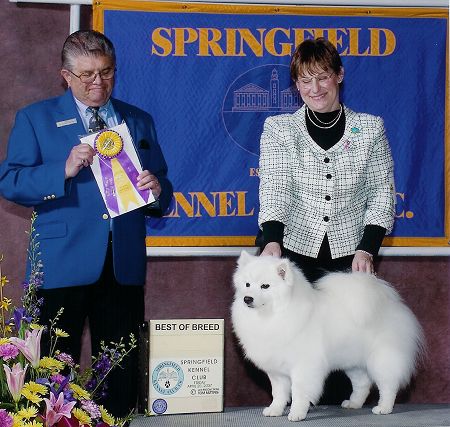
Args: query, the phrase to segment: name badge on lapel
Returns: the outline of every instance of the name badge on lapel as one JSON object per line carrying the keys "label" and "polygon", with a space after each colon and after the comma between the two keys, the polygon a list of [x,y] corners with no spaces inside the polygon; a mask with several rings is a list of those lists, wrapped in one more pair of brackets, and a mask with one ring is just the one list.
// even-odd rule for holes
{"label": "name badge on lapel", "polygon": [[56,126],[59,128],[60,127],[62,127],[78,123],[76,118],[73,118],[62,121],[56,122]]}

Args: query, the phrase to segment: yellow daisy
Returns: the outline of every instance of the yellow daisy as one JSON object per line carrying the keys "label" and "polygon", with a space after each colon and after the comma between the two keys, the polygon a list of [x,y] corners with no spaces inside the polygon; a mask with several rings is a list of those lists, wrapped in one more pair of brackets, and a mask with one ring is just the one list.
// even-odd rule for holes
{"label": "yellow daisy", "polygon": [[0,337],[0,345],[1,345],[5,344],[9,342],[8,338],[2,337]]}
{"label": "yellow daisy", "polygon": [[91,426],[91,423],[92,421],[90,417],[86,412],[79,408],[74,408],[72,411],[72,413],[78,420],[81,425],[87,425]]}
{"label": "yellow daisy", "polygon": [[59,371],[63,369],[64,368],[64,364],[56,359],[54,358],[45,356],[40,360],[39,364],[39,368],[41,369],[45,369],[53,371]]}
{"label": "yellow daisy", "polygon": [[74,393],[74,397],[79,400],[90,400],[90,396],[89,392],[88,392],[81,387],[76,384],[72,383],[70,383],[69,386],[72,390]]}
{"label": "yellow daisy", "polygon": [[38,404],[44,399],[37,394],[25,389],[26,390],[22,390],[21,394],[28,400],[33,403]]}
{"label": "yellow daisy", "polygon": [[69,334],[63,330],[59,328],[56,328],[55,331],[55,335],[58,337],[60,337],[64,338],[69,337]]}
{"label": "yellow daisy", "polygon": [[114,417],[108,413],[106,409],[101,405],[99,407],[103,421],[110,426],[112,426],[116,425],[116,422]]}
{"label": "yellow daisy", "polygon": [[11,299],[4,297],[0,302],[0,308],[5,310],[9,309],[8,308],[11,304]]}
{"label": "yellow daisy", "polygon": [[26,419],[28,420],[35,417],[38,413],[38,409],[34,406],[32,405],[24,409],[23,406],[19,411],[18,409],[17,413],[22,419]]}
{"label": "yellow daisy", "polygon": [[28,392],[43,395],[47,394],[47,387],[44,385],[36,383],[36,382],[31,381],[23,385],[22,393],[24,389],[25,390],[30,391]]}
{"label": "yellow daisy", "polygon": [[9,283],[9,281],[6,276],[0,276],[0,286],[2,287],[7,286],[5,285]]}
{"label": "yellow daisy", "polygon": [[9,413],[10,417],[11,415],[13,419],[13,426],[11,427],[24,427],[24,422],[22,418],[16,413]]}

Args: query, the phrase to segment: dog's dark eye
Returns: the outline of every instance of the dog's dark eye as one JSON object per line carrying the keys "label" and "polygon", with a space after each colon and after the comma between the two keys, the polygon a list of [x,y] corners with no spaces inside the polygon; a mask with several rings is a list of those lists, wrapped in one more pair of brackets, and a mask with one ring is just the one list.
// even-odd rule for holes
{"label": "dog's dark eye", "polygon": [[246,285],[246,287],[250,287],[250,283],[247,282]]}
{"label": "dog's dark eye", "polygon": [[261,287],[261,289],[267,289],[271,286],[268,284],[262,284]]}

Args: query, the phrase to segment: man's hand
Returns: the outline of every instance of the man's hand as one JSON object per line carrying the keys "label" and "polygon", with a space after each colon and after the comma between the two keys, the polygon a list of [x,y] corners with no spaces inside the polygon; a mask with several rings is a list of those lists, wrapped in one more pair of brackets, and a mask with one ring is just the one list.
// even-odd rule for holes
{"label": "man's hand", "polygon": [[150,189],[156,201],[160,195],[162,190],[159,182],[156,176],[151,173],[147,170],[145,170],[139,174],[137,184],[139,190],[146,190]]}
{"label": "man's hand", "polygon": [[78,145],[73,147],[66,161],[65,170],[65,175],[66,179],[75,177],[79,172],[83,168],[92,165],[95,152],[93,148],[89,145],[85,143],[82,143]]}

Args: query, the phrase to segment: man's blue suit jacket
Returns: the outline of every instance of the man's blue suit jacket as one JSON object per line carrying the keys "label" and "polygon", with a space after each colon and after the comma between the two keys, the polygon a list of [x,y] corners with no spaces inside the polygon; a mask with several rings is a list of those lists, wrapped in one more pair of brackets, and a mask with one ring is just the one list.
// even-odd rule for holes
{"label": "man's blue suit jacket", "polygon": [[[63,96],[42,101],[31,105],[19,111],[9,139],[7,157],[0,165],[0,193],[7,199],[25,206],[33,206],[38,215],[35,224],[39,242],[44,275],[44,289],[92,284],[99,278],[103,268],[111,225],[105,204],[90,168],[83,168],[76,177],[65,180],[65,162],[72,148],[80,143],[79,137],[86,133],[70,89]],[[145,207],[114,218],[112,224],[114,273],[119,283],[125,285],[143,285],[145,281],[146,264],[145,229],[145,215],[152,215],[152,208]],[[157,176],[162,188],[158,209],[153,213],[160,215],[168,208],[172,197],[172,186],[167,177],[167,166],[156,137],[153,121],[149,114],[127,103],[111,99],[119,122],[125,121],[130,131],[143,167]]]}

